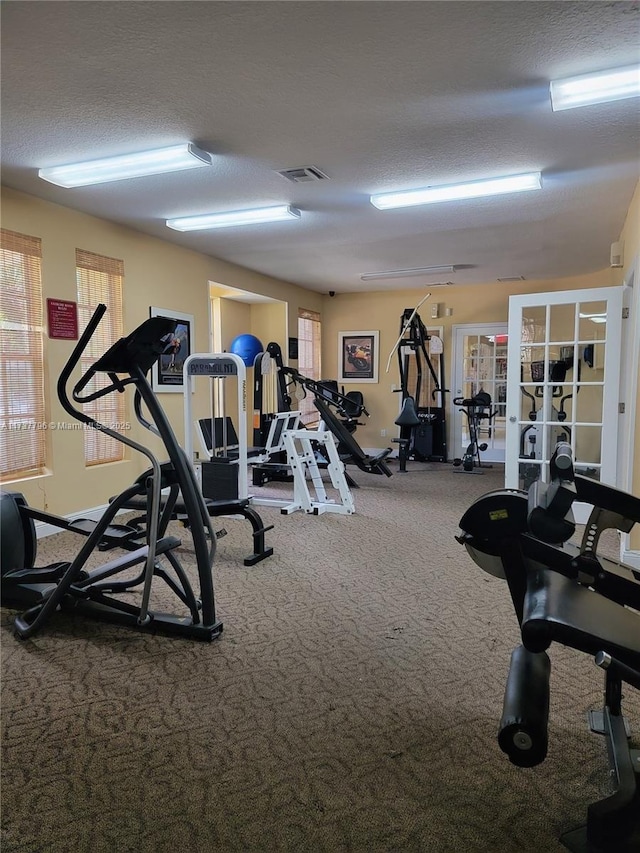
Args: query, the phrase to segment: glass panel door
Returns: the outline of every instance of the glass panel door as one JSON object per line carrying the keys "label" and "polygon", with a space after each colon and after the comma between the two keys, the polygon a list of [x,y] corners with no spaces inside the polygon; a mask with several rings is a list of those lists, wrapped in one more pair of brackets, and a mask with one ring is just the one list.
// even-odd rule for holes
{"label": "glass panel door", "polygon": [[507,324],[480,324],[476,326],[458,326],[454,332],[454,380],[451,398],[453,410],[454,457],[461,457],[470,441],[469,422],[463,411],[452,402],[455,398],[471,399],[480,393],[487,394],[491,401],[477,425],[477,442],[487,447],[481,453],[482,462],[505,462],[507,375]]}
{"label": "glass panel door", "polygon": [[622,288],[613,287],[511,297],[509,315],[509,356],[508,379],[506,487],[526,489],[538,478],[548,482],[550,458],[558,441],[570,442],[573,450],[575,468],[578,473],[615,485],[621,326],[622,316]]}

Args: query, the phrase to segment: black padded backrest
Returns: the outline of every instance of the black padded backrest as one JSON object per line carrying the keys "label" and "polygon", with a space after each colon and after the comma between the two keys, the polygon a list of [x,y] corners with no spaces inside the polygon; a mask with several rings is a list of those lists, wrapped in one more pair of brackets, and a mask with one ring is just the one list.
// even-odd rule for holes
{"label": "black padded backrest", "polygon": [[3,575],[8,572],[13,570],[33,567],[36,558],[37,540],[33,520],[20,510],[21,506],[26,507],[26,501],[21,493],[2,491],[0,495],[0,528],[2,532],[0,539],[0,567]]}
{"label": "black padded backrest", "polygon": [[603,650],[635,669],[640,671],[640,615],[569,578],[547,569],[538,569],[528,572],[527,591],[524,600],[521,628],[522,638],[525,647],[534,652],[545,651],[553,641],[593,655]]}
{"label": "black padded backrest", "polygon": [[231,417],[227,416],[224,418],[220,417],[199,419],[198,423],[205,442],[207,450],[211,453],[217,449],[238,447],[239,440]]}
{"label": "black padded backrest", "polygon": [[368,459],[367,455],[353,438],[352,435],[335,415],[327,404],[321,398],[316,398],[313,403],[318,410],[326,426],[344,446],[351,456],[356,460],[364,461]]}
{"label": "black padded backrest", "polygon": [[362,392],[358,391],[348,391],[345,396],[346,398],[342,405],[344,412],[350,417],[359,417],[362,413],[364,406],[364,400]]}

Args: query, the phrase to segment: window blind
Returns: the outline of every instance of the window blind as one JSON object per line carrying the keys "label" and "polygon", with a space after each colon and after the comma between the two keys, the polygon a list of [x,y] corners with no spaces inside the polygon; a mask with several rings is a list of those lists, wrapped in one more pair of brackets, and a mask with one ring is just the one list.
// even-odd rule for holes
{"label": "window blind", "polygon": [[[300,308],[298,312],[298,368],[301,373],[308,377],[317,381],[321,380],[321,314],[310,310]],[[309,425],[315,423],[319,420],[319,414],[313,403],[313,396],[308,394],[299,404],[302,424]]]}
{"label": "window blind", "polygon": [[41,275],[41,239],[0,228],[0,282],[1,286],[0,337],[0,477],[3,481],[41,474],[45,471],[46,437],[44,377],[43,307]]}
{"label": "window blind", "polygon": [[[120,260],[76,249],[76,269],[79,323],[81,329],[86,326],[98,303],[105,303],[108,309],[81,360],[83,373],[114,343],[123,335],[123,317],[122,294],[124,275],[124,262]],[[125,446],[100,431],[89,428],[84,431],[85,464],[89,466],[123,460]],[[122,430],[126,428],[126,408],[124,395],[114,392],[83,406],[84,412],[97,421],[112,428]],[[87,394],[106,386],[110,381],[107,376],[97,375],[85,390]]]}

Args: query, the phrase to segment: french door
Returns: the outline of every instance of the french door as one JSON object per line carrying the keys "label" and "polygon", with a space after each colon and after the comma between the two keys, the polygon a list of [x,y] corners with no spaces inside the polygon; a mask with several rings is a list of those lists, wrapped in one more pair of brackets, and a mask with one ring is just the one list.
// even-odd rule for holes
{"label": "french door", "polygon": [[451,395],[453,452],[454,457],[462,457],[470,441],[468,420],[461,408],[452,403],[455,398],[471,398],[480,391],[490,395],[492,418],[480,422],[478,442],[487,444],[487,449],[480,454],[483,461],[501,463],[505,462],[505,435],[507,388],[507,324],[492,324],[462,325],[454,327],[454,371]]}
{"label": "french door", "polygon": [[[571,444],[576,472],[612,485],[616,483],[622,294],[622,287],[606,287],[593,289],[511,296],[509,306],[505,485],[509,488],[527,489],[536,479],[549,480],[549,462],[558,441],[566,441]],[[584,516],[584,511],[575,513],[577,520]]]}

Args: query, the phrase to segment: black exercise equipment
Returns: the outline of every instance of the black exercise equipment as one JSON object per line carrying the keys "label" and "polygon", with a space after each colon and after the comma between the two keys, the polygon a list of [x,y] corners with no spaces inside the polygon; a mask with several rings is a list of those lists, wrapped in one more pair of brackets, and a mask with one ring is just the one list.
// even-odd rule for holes
{"label": "black exercise equipment", "polygon": [[401,428],[401,437],[393,438],[391,442],[399,444],[399,471],[403,473],[407,471],[406,465],[410,454],[411,436],[413,435],[414,429],[420,427],[422,423],[417,413],[413,397],[409,396],[404,398],[401,411],[394,423]]}
{"label": "black exercise equipment", "polygon": [[[535,361],[530,364],[531,381],[535,383],[552,382],[550,397],[553,402],[559,400],[558,407],[551,403],[551,419],[558,424],[554,429],[553,442],[570,442],[572,437],[571,428],[567,421],[566,403],[573,398],[573,391],[567,394],[563,393],[567,372],[573,368],[573,352],[564,359],[553,359],[547,362]],[[532,393],[521,384],[521,394],[531,402],[528,417],[530,422],[522,431],[520,437],[520,481],[523,489],[527,490],[540,475],[540,464],[525,460],[539,460],[542,449],[538,440],[540,429],[538,417],[542,410],[542,401],[544,397],[544,385],[536,385]],[[581,381],[581,361],[577,361],[577,383]],[[524,365],[521,365],[521,382],[524,382]],[[576,394],[580,391],[579,383],[576,387]]]}
{"label": "black exercise equipment", "polygon": [[[252,531],[253,552],[243,559],[244,566],[251,566],[273,555],[273,547],[266,545],[265,534],[273,529],[273,525],[265,526],[260,515],[250,504],[250,499],[226,498],[219,500],[207,496],[219,489],[221,480],[220,467],[210,475],[207,462],[202,463],[203,477],[202,490],[205,508],[210,518],[238,515],[251,523]],[[140,516],[128,522],[129,526],[137,526],[138,535],[144,538],[146,527],[146,496],[135,495],[123,503],[123,508],[140,512]],[[191,522],[184,501],[179,497],[171,503],[170,511],[166,516],[166,521],[179,521],[186,529],[191,529]],[[220,539],[228,532],[223,528],[215,532],[215,538]],[[163,497],[161,501],[161,509],[166,513],[167,503]]]}
{"label": "black exercise equipment", "polygon": [[392,472],[386,463],[386,459],[392,451],[391,448],[387,448],[377,455],[372,457],[365,453],[349,431],[337,417],[323,398],[318,396],[314,398],[314,405],[318,410],[325,426],[331,431],[338,441],[338,449],[342,460],[347,463],[351,462],[366,473],[383,474],[388,477],[392,476]]}
{"label": "black exercise equipment", "polygon": [[457,397],[453,401],[454,405],[459,406],[467,417],[469,436],[469,443],[462,458],[455,458],[452,465],[467,473],[483,473],[474,469],[491,468],[492,466],[482,462],[480,453],[486,451],[488,446],[486,442],[479,441],[479,433],[484,429],[488,431],[489,437],[491,437],[492,423],[499,409],[492,409],[491,395],[484,391],[480,391],[470,398]]}
{"label": "black exercise equipment", "polygon": [[[3,605],[29,608],[15,619],[15,634],[24,639],[38,632],[58,608],[152,632],[160,631],[208,641],[218,636],[224,626],[216,619],[212,572],[216,538],[193,471],[147,379],[147,373],[165,350],[176,321],[158,317],[150,318],[128,336],[119,340],[85,372],[73,388],[72,401],[81,405],[134,385],[134,411],[139,422],[161,439],[170,460],[161,464],[147,447],[97,421],[72,405],[66,387],[107,309],[99,304],[59,377],[57,388],[59,400],[66,412],[75,419],[114,438],[146,456],[152,467],[112,501],[99,521],[69,521],[28,506],[20,493],[2,493],[2,549],[0,560]],[[117,538],[120,526],[111,524],[120,510],[135,496],[144,496],[146,511],[144,543],[91,571],[85,568],[88,559],[107,537]],[[83,546],[72,561],[39,568],[34,567],[37,544],[34,519],[87,537]],[[195,591],[175,552],[181,540],[165,534],[167,523],[180,493],[192,530],[199,590]],[[161,578],[187,609],[184,615],[165,614],[150,609],[153,578]],[[109,382],[91,393],[82,392],[100,374],[106,374]],[[140,587],[140,604],[134,604],[129,593]],[[134,528],[123,536],[123,543],[130,543]],[[143,566],[135,577],[127,570]],[[168,497],[161,499],[162,489],[169,489]],[[117,598],[117,593],[127,593],[126,599]],[[144,403],[151,420],[142,413]],[[160,558],[170,565],[171,573]]]}
{"label": "black exercise equipment", "polygon": [[[448,393],[444,386],[444,358],[440,354],[437,372],[426,346],[431,339],[423,322],[415,309],[405,309],[401,318],[400,336],[396,345],[400,379],[400,390],[403,402],[408,397],[412,397],[419,423],[415,425],[403,424],[400,429],[400,440],[408,442],[404,447],[405,457],[423,461],[447,461],[446,426],[444,394]],[[430,399],[425,405],[425,385],[428,379],[432,384]],[[399,449],[403,450],[403,445],[401,441]]]}
{"label": "black exercise equipment", "polygon": [[[640,499],[574,472],[570,445],[559,443],[550,462],[551,483],[535,482],[528,492],[507,489],[488,493],[472,504],[461,520],[462,534],[458,537],[480,568],[507,581],[520,627],[522,643],[512,656],[499,735],[499,744],[514,765],[530,767],[542,762],[546,756],[550,661],[547,652],[553,641],[590,654],[605,671],[604,710],[590,715],[591,729],[605,735],[615,792],[588,807],[586,825],[563,835],[560,841],[574,853],[629,853],[640,850],[640,751],[630,748],[621,703],[623,681],[640,690],[640,571],[609,560],[596,552],[601,532],[610,528],[628,533],[640,518]],[[576,530],[571,507],[576,499],[594,506],[579,547],[567,542]]]}
{"label": "black exercise equipment", "polygon": [[[357,417],[370,415],[363,404],[354,398],[338,392],[336,388],[328,387],[321,381],[317,381],[303,375],[293,368],[280,365],[279,372],[285,387],[285,395],[291,404],[291,398],[288,391],[293,384],[301,389],[304,395],[310,393],[324,425],[336,438],[339,456],[345,464],[354,464],[365,472],[392,476],[392,472],[384,462],[393,449],[387,448],[373,457],[365,453],[353,436],[353,430],[344,422],[351,420],[355,411]],[[355,481],[345,472],[348,485],[353,488],[357,488]],[[320,464],[326,464],[327,460],[320,460]]]}
{"label": "black exercise equipment", "polygon": [[[253,552],[243,559],[243,565],[253,565],[273,555],[273,548],[266,545],[265,535],[274,525],[265,526],[260,515],[250,504],[249,498],[239,498],[237,471],[232,463],[237,460],[237,435],[230,417],[216,418],[212,433],[212,419],[200,419],[199,426],[205,445],[212,456],[210,460],[201,462],[201,490],[208,515],[212,518],[224,516],[240,516],[251,523]],[[102,551],[115,547],[131,550],[143,544],[146,538],[147,507],[145,495],[136,494],[124,502],[121,509],[132,510],[142,514],[128,520],[125,528],[127,535],[120,533],[116,536],[104,535],[98,547]],[[163,513],[160,525],[161,536],[165,531],[169,521],[177,521],[189,530],[192,525],[183,500],[179,494],[177,499],[172,501],[167,511],[167,500],[161,498],[160,507]],[[216,539],[220,539],[228,533],[223,527],[216,531]],[[220,446],[212,445],[212,441],[224,441]],[[252,455],[249,451],[258,451],[258,448],[249,448],[248,455]],[[223,448],[228,455],[220,455]],[[217,423],[224,420],[225,424]]]}
{"label": "black exercise equipment", "polygon": [[339,393],[337,380],[320,380],[318,385],[328,403],[336,408],[336,412],[345,427],[350,433],[354,433],[358,426],[363,426],[362,422],[358,420],[363,414],[368,416],[362,392],[358,391],[349,391],[345,393],[344,388]]}

